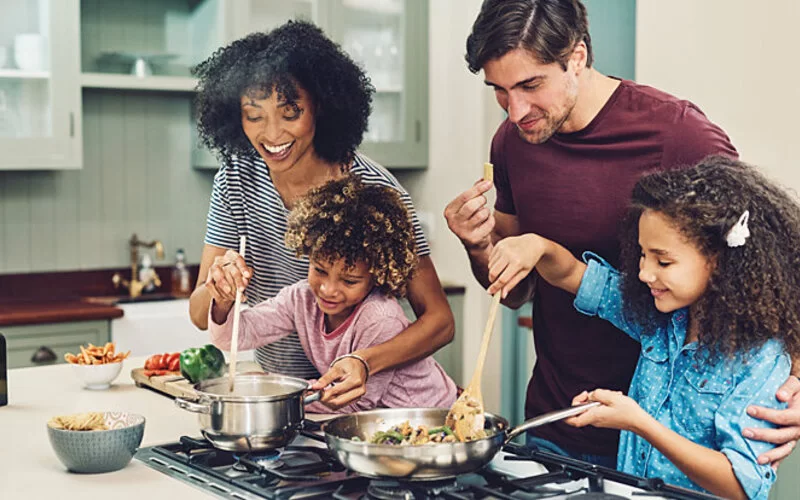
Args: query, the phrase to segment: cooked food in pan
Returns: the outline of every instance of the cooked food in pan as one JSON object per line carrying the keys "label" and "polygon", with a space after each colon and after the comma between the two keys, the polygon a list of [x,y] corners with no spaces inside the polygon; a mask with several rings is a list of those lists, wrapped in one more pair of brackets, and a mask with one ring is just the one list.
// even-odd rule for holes
{"label": "cooked food in pan", "polygon": [[[459,442],[458,438],[450,427],[446,425],[438,427],[430,428],[424,425],[420,425],[415,428],[411,426],[409,422],[405,420],[402,424],[394,426],[386,431],[378,431],[368,438],[368,442],[372,444],[387,444],[403,446],[409,446],[442,443],[452,443]],[[486,436],[485,430],[477,434],[481,435],[472,439],[478,439]],[[357,436],[352,438],[355,441],[362,441]]]}
{"label": "cooked food in pan", "polygon": [[485,422],[482,404],[473,398],[469,397],[460,397],[453,405],[446,418],[445,425],[453,429],[455,435],[458,441],[463,442],[467,442],[472,441],[486,437],[484,426]]}

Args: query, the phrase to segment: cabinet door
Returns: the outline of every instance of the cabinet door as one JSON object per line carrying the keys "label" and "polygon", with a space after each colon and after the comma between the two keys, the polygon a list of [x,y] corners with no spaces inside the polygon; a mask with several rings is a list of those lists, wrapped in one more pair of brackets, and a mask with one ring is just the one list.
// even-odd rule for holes
{"label": "cabinet door", "polygon": [[[67,323],[60,323],[3,327],[2,332],[7,341],[8,361],[8,369],[59,363],[65,363],[64,354],[68,353],[79,354],[81,345],[85,346],[89,343],[96,345],[104,345],[110,339],[109,326],[109,321],[105,320]],[[39,362],[35,356],[38,351],[52,355],[55,359],[41,358]]]}
{"label": "cabinet door", "polygon": [[427,107],[428,85],[428,25],[427,21],[428,2],[420,0],[331,0],[328,33],[366,70],[376,90],[368,129],[360,150],[386,167],[397,168],[424,168],[428,162],[428,130]]}
{"label": "cabinet door", "polygon": [[365,69],[376,89],[369,126],[360,150],[382,165],[392,168],[425,168],[428,161],[428,124],[427,115],[428,73],[427,68],[428,56],[427,33],[428,3],[424,0],[243,0],[229,3],[228,13],[233,31],[228,39],[235,39],[255,31],[270,30],[291,19],[307,19],[318,25]]}
{"label": "cabinet door", "polygon": [[0,151],[0,169],[9,170],[34,169],[72,169],[82,167],[81,100],[79,76],[80,53],[79,36],[79,11],[78,0],[5,0],[0,19]]}

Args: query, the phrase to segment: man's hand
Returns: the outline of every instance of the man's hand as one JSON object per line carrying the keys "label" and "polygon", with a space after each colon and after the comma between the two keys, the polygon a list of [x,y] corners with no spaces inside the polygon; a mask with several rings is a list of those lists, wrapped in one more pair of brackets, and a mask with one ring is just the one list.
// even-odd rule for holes
{"label": "man's hand", "polygon": [[777,399],[788,404],[788,409],[778,410],[753,405],[746,410],[750,416],[776,424],[779,429],[757,428],[746,428],[741,432],[746,438],[773,443],[779,445],[758,457],[758,462],[762,464],[771,463],[776,470],[782,460],[792,452],[800,438],[800,380],[794,376],[790,376],[788,380],[780,387],[776,394]]}
{"label": "man's hand", "polygon": [[[358,399],[366,393],[367,374],[365,365],[360,361],[354,358],[343,358],[338,361],[322,376],[311,386],[311,390],[318,390],[325,389],[320,402],[331,409],[338,409]],[[330,384],[334,385],[326,389]]]}
{"label": "man's hand", "polygon": [[468,190],[462,193],[446,206],[444,213],[449,228],[461,241],[467,250],[485,250],[491,247],[491,235],[495,225],[495,220],[491,211],[487,206],[487,200],[484,194],[492,188],[492,181],[479,181]]}
{"label": "man's hand", "polygon": [[595,401],[602,402],[602,406],[594,407],[579,415],[564,420],[566,424],[576,427],[583,427],[589,425],[597,427],[626,430],[634,430],[641,420],[649,417],[635,401],[621,392],[602,389],[597,389],[590,393],[585,391],[574,398],[572,402],[573,406],[584,403]]}

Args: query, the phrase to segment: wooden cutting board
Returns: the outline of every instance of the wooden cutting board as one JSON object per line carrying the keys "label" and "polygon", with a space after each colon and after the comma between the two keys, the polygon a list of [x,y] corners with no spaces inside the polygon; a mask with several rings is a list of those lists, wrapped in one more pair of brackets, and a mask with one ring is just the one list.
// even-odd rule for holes
{"label": "wooden cutting board", "polygon": [[[144,374],[145,368],[136,368],[131,371],[131,377],[137,386],[148,388],[173,398],[178,397],[193,399],[197,397],[197,395],[193,388],[193,384],[181,376],[179,372],[158,376],[153,376],[149,377]],[[264,372],[257,363],[250,361],[238,362],[237,373],[250,372]]]}

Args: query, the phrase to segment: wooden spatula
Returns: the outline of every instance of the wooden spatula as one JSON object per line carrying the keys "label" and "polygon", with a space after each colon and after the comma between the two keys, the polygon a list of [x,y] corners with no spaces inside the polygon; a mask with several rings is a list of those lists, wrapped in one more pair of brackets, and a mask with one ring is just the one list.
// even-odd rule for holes
{"label": "wooden spatula", "polygon": [[[239,321],[243,291],[237,287],[234,307],[230,355],[229,376],[229,392],[234,392],[234,385],[237,361]],[[240,244],[239,253],[242,258],[245,256],[246,236],[242,235],[240,239]]]}
{"label": "wooden spatula", "polygon": [[460,441],[469,440],[483,430],[485,421],[484,414],[484,407],[481,389],[481,381],[484,364],[494,326],[495,319],[501,298],[501,290],[494,294],[482,340],[481,346],[478,356],[475,370],[469,384],[453,405],[447,415],[445,424],[451,427]]}

